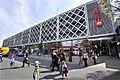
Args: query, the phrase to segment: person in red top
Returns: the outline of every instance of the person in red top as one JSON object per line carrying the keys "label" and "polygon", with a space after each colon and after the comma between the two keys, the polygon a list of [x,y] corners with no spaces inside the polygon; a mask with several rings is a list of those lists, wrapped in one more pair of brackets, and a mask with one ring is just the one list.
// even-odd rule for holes
{"label": "person in red top", "polygon": [[72,52],[71,49],[68,53],[69,62],[72,62]]}

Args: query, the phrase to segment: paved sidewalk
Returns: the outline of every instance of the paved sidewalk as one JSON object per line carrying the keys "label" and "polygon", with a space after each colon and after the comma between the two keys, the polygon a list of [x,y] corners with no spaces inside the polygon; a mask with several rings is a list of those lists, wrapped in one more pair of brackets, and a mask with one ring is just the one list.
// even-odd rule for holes
{"label": "paved sidewalk", "polygon": [[4,58],[3,57],[3,61],[4,62],[0,63],[0,80],[32,80],[32,74],[34,69],[33,66],[28,67],[27,65],[23,68],[21,68],[22,64],[22,62],[16,61],[15,64],[15,68],[11,68],[9,64],[10,63],[10,59]]}
{"label": "paved sidewalk", "polygon": [[[93,66],[93,61],[89,60],[89,65],[86,69],[84,66],[84,64],[80,65],[78,65],[78,59],[80,59],[76,56],[73,56],[73,62],[71,63],[67,61],[68,67],[69,67],[69,71],[68,78],[63,79],[66,80],[120,80],[120,67],[119,69],[120,63],[120,59],[114,58],[116,57],[104,56],[98,57],[97,62],[98,63],[100,64],[94,65]],[[43,66],[46,67],[46,69],[41,69],[41,76],[40,80],[53,80],[53,79],[57,80],[61,80],[61,75],[59,75],[59,72],[53,72],[51,73],[49,69],[47,69],[48,66]],[[41,57],[37,57],[36,55],[36,59],[39,58],[37,59],[42,59],[46,60],[44,59],[51,60],[49,59],[51,58],[46,55],[45,54],[43,58],[43,56]],[[44,64],[43,62],[42,65]],[[117,73],[117,77],[116,75]]]}
{"label": "paved sidewalk", "polygon": [[[50,60],[49,62],[50,58],[51,57],[49,57],[45,55],[40,57],[36,56],[37,57],[33,56],[32,55],[31,61],[38,60],[41,61],[40,70],[40,80],[120,80],[120,66],[119,68],[120,64],[120,59],[117,59],[113,57],[105,56],[99,57],[97,61],[100,63],[96,65],[93,65],[91,61],[90,62],[88,67],[86,68],[85,69],[84,64],[80,65],[78,65],[77,59],[79,59],[75,56],[73,57],[73,61],[72,63],[68,62],[67,62],[69,69],[68,77],[64,79],[61,78],[61,76],[58,71],[51,72],[49,68]],[[4,62],[2,63],[0,63],[0,80],[32,80],[32,75],[34,68],[34,66],[27,67],[27,65],[23,68],[21,68],[22,64],[22,62],[16,61],[16,65],[15,69],[11,69],[9,65],[10,59],[4,58],[3,57]],[[34,60],[33,59],[34,57]]]}

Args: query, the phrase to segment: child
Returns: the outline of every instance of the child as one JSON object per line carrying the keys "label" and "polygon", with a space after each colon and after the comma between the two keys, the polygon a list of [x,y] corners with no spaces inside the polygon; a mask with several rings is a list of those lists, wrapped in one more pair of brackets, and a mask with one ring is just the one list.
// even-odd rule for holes
{"label": "child", "polygon": [[61,69],[62,72],[61,71],[62,76],[63,79],[65,73],[65,77],[67,77],[68,69],[67,65],[66,65],[65,61],[62,61],[62,66],[61,64],[62,68],[62,71]]}
{"label": "child", "polygon": [[11,68],[15,66],[15,60],[13,56],[10,63]]}
{"label": "child", "polygon": [[40,71],[39,68],[39,63],[40,65],[39,61],[35,61],[35,68],[33,74],[33,79],[35,80],[39,80]]}

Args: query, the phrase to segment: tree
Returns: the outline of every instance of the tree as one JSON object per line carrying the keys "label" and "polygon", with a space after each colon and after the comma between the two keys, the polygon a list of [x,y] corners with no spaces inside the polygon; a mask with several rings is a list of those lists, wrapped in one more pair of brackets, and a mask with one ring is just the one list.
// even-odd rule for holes
{"label": "tree", "polygon": [[41,43],[39,44],[37,44],[37,46],[39,49],[39,50],[43,48],[43,44]]}
{"label": "tree", "polygon": [[37,53],[42,52],[43,45],[44,44],[40,43],[38,45],[37,43],[37,48],[39,48],[39,52]]}
{"label": "tree", "polygon": [[51,42],[51,47],[55,49],[59,49],[62,45],[61,42],[53,42],[52,44]]}
{"label": "tree", "polygon": [[92,41],[88,41],[87,38],[85,41],[84,39],[81,43],[81,45],[86,46],[90,46],[91,42]]}
{"label": "tree", "polygon": [[26,50],[30,50],[30,45],[25,45],[24,49]]}

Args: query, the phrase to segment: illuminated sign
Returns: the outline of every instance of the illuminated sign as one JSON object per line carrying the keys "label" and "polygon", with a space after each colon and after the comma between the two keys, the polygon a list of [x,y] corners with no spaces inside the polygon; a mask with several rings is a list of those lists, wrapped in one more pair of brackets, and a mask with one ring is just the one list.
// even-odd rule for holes
{"label": "illuminated sign", "polygon": [[98,27],[102,27],[103,24],[102,21],[98,20],[97,22],[96,20],[96,26]]}

